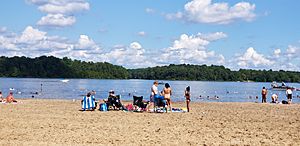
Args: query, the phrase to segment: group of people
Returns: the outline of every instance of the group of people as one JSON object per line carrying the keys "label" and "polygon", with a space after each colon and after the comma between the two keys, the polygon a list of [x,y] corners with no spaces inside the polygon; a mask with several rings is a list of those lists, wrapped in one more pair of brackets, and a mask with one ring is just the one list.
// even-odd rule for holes
{"label": "group of people", "polygon": [[[282,103],[285,104],[291,104],[292,102],[292,93],[293,95],[292,89],[288,87],[287,89],[286,87],[286,93],[287,101],[283,100]],[[266,103],[268,91],[265,87],[263,87],[261,92],[262,96],[262,103]],[[278,94],[275,93],[271,95],[271,101],[272,99],[271,103],[279,103],[278,98]]]}
{"label": "group of people", "polygon": [[[150,107],[153,106],[154,110],[160,105],[163,105],[166,110],[164,111],[168,112],[167,108],[169,108],[169,111],[172,112],[172,106],[171,99],[172,91],[171,87],[169,83],[165,83],[163,90],[159,93],[158,86],[158,81],[154,81],[154,82],[151,88],[150,103],[147,108],[149,110]],[[104,99],[103,102],[105,102],[100,104],[100,109],[101,111],[101,107],[105,103],[107,111],[110,106],[114,109],[126,110],[126,109],[122,104],[120,100],[120,95],[115,95],[114,91],[112,90],[110,91],[109,92],[108,99]],[[97,106],[97,103],[95,97],[96,91],[91,91],[93,92],[88,92],[86,96],[84,96],[82,100],[81,99],[82,110],[95,110]],[[191,97],[190,86],[187,86],[184,92],[184,95],[186,99],[187,112],[191,111],[190,110],[190,105],[189,107]]]}
{"label": "group of people", "polygon": [[[170,83],[165,83],[165,85],[162,91],[160,93],[158,90],[158,81],[154,81],[154,82],[151,88],[150,102],[153,103],[154,109],[155,110],[157,105],[161,102],[165,104],[166,108],[167,108],[167,106],[172,113],[172,109],[171,100],[172,90],[169,84]],[[190,90],[190,86],[186,87],[186,88],[184,92],[184,95],[186,99],[187,110],[189,113],[190,108],[189,103],[190,105],[190,99],[191,95]],[[169,110],[166,110],[166,111],[167,112]]]}
{"label": "group of people", "polygon": [[13,92],[9,92],[8,96],[4,99],[3,96],[2,91],[0,91],[0,102],[4,103],[8,103],[17,102],[17,99],[16,101],[13,95]]}

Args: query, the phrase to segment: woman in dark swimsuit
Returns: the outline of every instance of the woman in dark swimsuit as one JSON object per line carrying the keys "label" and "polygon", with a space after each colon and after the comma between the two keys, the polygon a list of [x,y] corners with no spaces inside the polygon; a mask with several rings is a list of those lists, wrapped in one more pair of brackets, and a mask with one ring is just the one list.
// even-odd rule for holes
{"label": "woman in dark swimsuit", "polygon": [[188,113],[189,112],[189,108],[190,98],[191,94],[190,93],[190,86],[186,87],[184,95],[186,99],[187,109]]}

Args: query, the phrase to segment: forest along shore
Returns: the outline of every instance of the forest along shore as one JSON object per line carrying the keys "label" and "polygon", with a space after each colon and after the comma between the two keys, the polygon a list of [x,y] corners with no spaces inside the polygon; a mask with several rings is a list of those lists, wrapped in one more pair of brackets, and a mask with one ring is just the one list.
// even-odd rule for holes
{"label": "forest along shore", "polygon": [[[216,144],[261,145],[300,145],[300,104],[283,105],[275,104],[243,103],[191,103],[191,113],[138,113],[118,111],[101,112],[99,111],[80,111],[80,101],[64,100],[24,99],[20,99],[19,104],[0,104],[0,118],[3,125],[0,131],[0,145],[36,145],[47,144],[52,145],[56,144],[63,145],[93,145],[97,144],[110,145],[128,145],[147,144],[152,145],[157,144],[174,145],[195,145],[205,144],[209,145]],[[185,102],[173,103],[173,107],[185,107]]]}
{"label": "forest along shore", "polygon": [[121,66],[111,64],[107,62],[88,62],[77,60],[73,60],[69,58],[65,57],[61,59],[51,56],[42,56],[34,58],[24,57],[6,57],[2,56],[0,59],[0,77],[45,78],[82,78],[105,79],[138,79],[161,80],[186,80],[209,81],[244,81],[267,82],[277,81],[292,82],[300,82],[300,72],[292,71],[286,71],[260,70],[242,69],[235,71],[228,69],[223,66],[213,65],[209,66],[205,65],[197,65],[183,64],[177,65],[171,64],[167,66],[162,66],[133,69],[127,69]]}

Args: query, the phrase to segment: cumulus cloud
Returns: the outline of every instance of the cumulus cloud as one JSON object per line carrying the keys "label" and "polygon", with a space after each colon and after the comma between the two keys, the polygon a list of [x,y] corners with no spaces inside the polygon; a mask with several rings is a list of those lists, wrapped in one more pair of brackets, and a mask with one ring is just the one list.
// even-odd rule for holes
{"label": "cumulus cloud", "polygon": [[254,10],[255,12],[255,4],[251,4],[247,2],[241,2],[234,4],[236,5],[231,6],[230,7],[228,3],[213,3],[212,0],[193,0],[184,5],[184,12],[180,12],[168,14],[166,14],[166,18],[169,19],[182,19],[189,22],[202,23],[224,24],[232,23],[233,22],[239,20],[250,21],[254,19],[256,15],[255,16]]}
{"label": "cumulus cloud", "polygon": [[274,51],[274,55],[277,59],[280,55],[281,53],[281,50],[279,49],[275,49]]}
{"label": "cumulus cloud", "polygon": [[65,0],[62,0],[58,1],[49,1],[49,3],[45,3],[45,4],[39,6],[38,9],[43,12],[53,14],[58,14],[56,13],[63,14],[73,14],[77,12],[86,11],[84,10],[89,10],[89,3],[88,3],[84,1],[73,1]]}
{"label": "cumulus cloud", "polygon": [[42,12],[47,13],[47,15],[42,17],[37,23],[37,25],[43,26],[54,27],[64,27],[72,25],[76,22],[75,14],[79,13],[83,11],[89,10],[90,6],[89,7],[89,3],[84,0],[59,0],[61,1],[53,0],[26,0],[30,3],[38,6],[38,9]]}
{"label": "cumulus cloud", "polygon": [[63,27],[72,25],[76,22],[76,18],[73,16],[65,16],[62,14],[48,14],[47,16],[43,16],[37,23],[37,25],[46,26]]}
{"label": "cumulus cloud", "polygon": [[19,37],[18,42],[25,43],[33,44],[37,42],[37,41],[41,41],[46,40],[46,34],[48,33],[41,31],[37,30],[39,29],[35,29],[31,26],[29,26],[21,33],[23,34]]}
{"label": "cumulus cloud", "polygon": [[299,56],[300,52],[300,48],[290,45],[289,45],[287,49],[286,50],[287,57],[291,58],[296,57],[297,57],[298,54]]}
{"label": "cumulus cloud", "polygon": [[102,60],[103,61],[111,62],[111,63],[124,66],[130,68],[137,68],[156,65],[157,64],[149,59],[152,59],[148,57],[145,53],[146,52],[145,50],[140,43],[136,42],[132,42],[129,46],[119,45],[116,46],[115,49],[112,50],[106,53],[101,54],[100,57]]}
{"label": "cumulus cloud", "polygon": [[27,26],[21,34],[11,35],[0,35],[0,50],[4,56],[20,56],[35,57],[43,55],[52,55],[58,57],[63,57],[67,56],[74,59],[87,60],[91,60],[96,58],[90,57],[96,54],[100,54],[102,50],[93,40],[86,35],[81,35],[77,42],[70,41],[66,38],[57,36],[48,36],[47,32],[41,31],[31,26]]}
{"label": "cumulus cloud", "polygon": [[267,58],[262,54],[257,53],[255,49],[253,47],[249,47],[244,54],[237,58],[238,63],[237,63],[240,67],[244,68],[259,67],[268,67],[268,68],[275,63],[275,62]]}
{"label": "cumulus cloud", "polygon": [[174,41],[172,46],[166,49],[159,59],[162,64],[171,64],[169,63],[180,64],[184,63],[193,64],[222,64],[226,61],[225,60],[224,56],[220,54],[217,54],[213,51],[211,51],[207,50],[206,46],[212,41],[226,37],[226,34],[220,32],[216,32],[218,33],[204,34],[199,33],[196,35],[192,35],[182,34],[179,39]]}

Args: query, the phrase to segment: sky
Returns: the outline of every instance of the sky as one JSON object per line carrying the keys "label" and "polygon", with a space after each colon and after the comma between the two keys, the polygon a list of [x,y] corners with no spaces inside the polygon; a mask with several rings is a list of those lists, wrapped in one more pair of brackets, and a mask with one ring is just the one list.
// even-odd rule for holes
{"label": "sky", "polygon": [[233,70],[244,69],[255,69],[300,71],[300,0],[294,0],[185,0],[162,0],[158,1],[148,0],[8,0],[1,1],[0,10],[0,56],[15,56],[38,57],[44,55],[62,58],[66,57],[83,61],[106,62],[130,68],[141,68],[173,64],[222,65]]}

